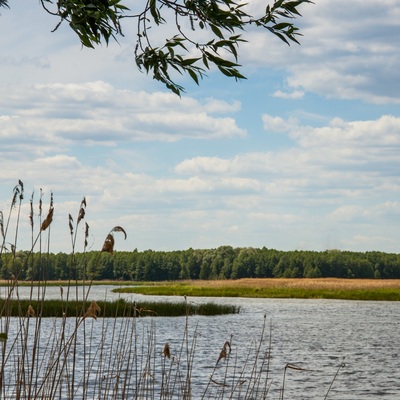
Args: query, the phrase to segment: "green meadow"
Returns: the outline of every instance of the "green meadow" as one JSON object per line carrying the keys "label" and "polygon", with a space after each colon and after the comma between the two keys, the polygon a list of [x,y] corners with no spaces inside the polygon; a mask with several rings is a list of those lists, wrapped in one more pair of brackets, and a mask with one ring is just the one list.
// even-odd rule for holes
{"label": "green meadow", "polygon": [[235,281],[210,281],[154,282],[142,283],[137,286],[127,286],[113,290],[120,293],[134,293],[148,295],[177,296],[216,297],[272,298],[326,299],[357,300],[386,301],[400,301],[400,281],[356,280],[326,279],[244,279]]}

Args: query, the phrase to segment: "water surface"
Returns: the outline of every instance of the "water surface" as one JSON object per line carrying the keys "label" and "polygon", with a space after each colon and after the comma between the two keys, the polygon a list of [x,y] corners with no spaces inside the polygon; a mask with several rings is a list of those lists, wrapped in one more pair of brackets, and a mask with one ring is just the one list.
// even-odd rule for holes
{"label": "water surface", "polygon": [[[236,304],[241,307],[241,314],[210,317],[189,317],[189,343],[196,341],[195,357],[193,361],[192,388],[193,398],[198,398],[213,371],[224,342],[231,339],[232,352],[229,364],[238,368],[245,365],[248,356],[250,365],[256,352],[264,363],[264,373],[268,371],[269,399],[279,399],[286,365],[290,364],[302,369],[287,369],[285,379],[285,399],[324,399],[336,374],[341,366],[327,399],[349,400],[360,399],[372,400],[381,399],[400,400],[399,313],[399,303],[393,302],[326,300],[215,298],[188,298],[192,303],[209,302]],[[165,343],[169,341],[172,354],[177,354],[180,350],[186,322],[184,317],[145,318],[137,319],[137,332],[155,332],[154,342],[160,354]],[[142,298],[148,300],[183,301],[182,297],[162,297],[111,293],[112,286],[92,286],[88,300],[113,300],[121,297],[139,302]],[[60,298],[60,287],[47,287],[46,298]],[[214,375],[216,382],[223,374],[226,363],[222,359]],[[100,343],[104,321],[98,319],[93,326],[98,328],[98,339]],[[29,297],[29,288],[19,288],[20,298]],[[54,321],[50,319],[42,323],[47,324],[49,333],[54,327]],[[264,338],[258,348],[265,318],[266,324]],[[250,372],[246,372],[242,380],[251,381]]]}

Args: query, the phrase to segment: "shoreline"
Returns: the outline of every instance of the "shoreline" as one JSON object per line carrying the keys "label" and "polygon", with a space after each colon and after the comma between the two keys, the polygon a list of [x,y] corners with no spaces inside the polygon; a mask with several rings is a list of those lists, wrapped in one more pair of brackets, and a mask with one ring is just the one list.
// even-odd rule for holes
{"label": "shoreline", "polygon": [[[400,301],[400,279],[352,279],[330,278],[244,278],[236,280],[194,280],[145,282],[127,281],[58,281],[36,282],[18,281],[17,285],[22,287],[53,286],[91,286],[107,285],[116,286],[113,291],[119,293],[133,293],[146,295],[171,296],[212,297],[274,298],[325,299],[360,300],[391,301]],[[0,281],[0,287],[13,287],[14,281]]]}

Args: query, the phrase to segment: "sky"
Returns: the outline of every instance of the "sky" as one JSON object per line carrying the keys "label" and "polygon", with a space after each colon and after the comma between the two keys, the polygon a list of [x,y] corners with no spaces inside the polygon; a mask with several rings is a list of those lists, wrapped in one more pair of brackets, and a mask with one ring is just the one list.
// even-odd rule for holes
{"label": "sky", "polygon": [[[248,79],[237,82],[211,70],[198,87],[187,76],[178,79],[187,91],[181,98],[170,92],[160,83],[137,70],[133,53],[135,45],[135,21],[127,19],[122,26],[126,37],[94,49],[82,48],[75,33],[65,24],[52,32],[58,20],[44,11],[38,1],[10,0],[10,9],[0,8],[0,209],[7,221],[14,187],[20,179],[24,184],[25,194],[20,218],[17,249],[30,249],[29,200],[33,193],[35,236],[40,227],[39,200],[42,192],[43,214],[47,213],[51,192],[54,198],[54,217],[49,238],[43,238],[53,252],[70,252],[72,247],[68,224],[69,213],[76,220],[83,196],[87,203],[85,220],[89,226],[88,250],[100,250],[107,234],[115,226],[124,227],[127,237],[115,232],[115,250],[174,250],[215,248],[220,246],[272,248],[280,250],[338,250],[400,252],[400,0],[315,0],[314,5],[301,5],[302,18],[295,21],[302,33],[301,44],[288,46],[264,29],[244,32],[246,41],[239,49],[241,71]],[[83,251],[84,224],[77,227],[77,251]],[[174,34],[171,25],[153,33],[161,39]],[[256,14],[265,8],[265,1],[253,0],[250,6]],[[7,241],[11,242],[17,214],[13,211]],[[125,1],[133,9],[138,2]]]}

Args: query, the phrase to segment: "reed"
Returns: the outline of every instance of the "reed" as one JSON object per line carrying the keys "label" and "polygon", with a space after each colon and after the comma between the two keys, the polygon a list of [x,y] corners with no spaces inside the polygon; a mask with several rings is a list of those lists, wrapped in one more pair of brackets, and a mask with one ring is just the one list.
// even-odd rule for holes
{"label": "reed", "polygon": [[[183,303],[128,302],[121,299],[114,302],[90,300],[90,292],[93,282],[86,278],[85,261],[79,268],[74,254],[79,243],[78,232],[83,232],[82,243],[85,254],[90,226],[84,221],[87,207],[85,198],[81,201],[76,219],[69,215],[71,250],[69,266],[69,279],[60,290],[60,300],[47,300],[46,295],[47,282],[45,264],[39,272],[40,280],[30,282],[30,299],[21,299],[19,292],[20,277],[23,270],[33,266],[36,256],[45,260],[49,253],[50,235],[54,212],[53,196],[51,195],[47,215],[43,211],[43,193],[40,194],[37,218],[39,222],[36,232],[32,195],[30,216],[32,244],[25,266],[18,263],[17,253],[22,201],[24,197],[24,188],[21,180],[14,189],[11,207],[7,216],[0,214],[0,232],[3,239],[0,251],[0,256],[11,262],[13,275],[6,284],[0,304],[0,399],[7,399],[176,399],[268,399],[270,393],[271,331],[267,334],[267,321],[265,315],[260,337],[250,341],[247,349],[234,342],[233,337],[221,339],[222,347],[208,351],[207,374],[197,375],[199,365],[196,357],[197,341],[200,334],[196,325],[191,327],[192,315],[214,315],[220,312],[240,312],[236,307],[223,307],[212,303],[195,305],[185,295]],[[168,315],[183,315],[184,327],[176,332],[176,337],[165,340],[156,325],[157,318],[137,318],[145,316]],[[116,226],[106,237],[103,251],[114,251],[114,233],[125,232],[122,227]],[[327,397],[336,378],[336,373],[327,391]],[[78,229],[84,223],[84,230]],[[140,321],[150,321],[146,325]]]}
{"label": "reed", "polygon": [[[190,315],[199,315],[210,316],[239,313],[241,307],[233,305],[221,305],[210,302],[202,304],[191,304],[189,308],[184,301],[180,302],[129,302],[123,299],[113,301],[97,301],[95,305],[99,308],[94,311],[88,308],[89,316],[93,316],[106,318],[131,316],[140,317],[151,316],[172,317]],[[21,316],[34,317],[39,316],[44,318],[53,317],[62,318],[66,311],[65,317],[75,317],[85,306],[86,302],[73,299],[69,300],[68,308],[66,309],[63,301],[55,299],[49,300],[30,300],[16,299],[12,300],[0,299],[0,308],[3,309],[7,306],[9,315],[15,317],[23,317]]]}

